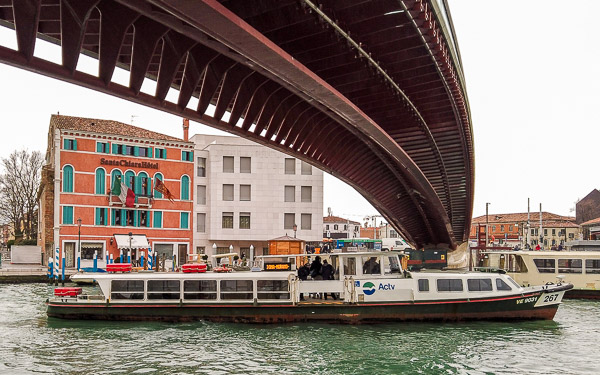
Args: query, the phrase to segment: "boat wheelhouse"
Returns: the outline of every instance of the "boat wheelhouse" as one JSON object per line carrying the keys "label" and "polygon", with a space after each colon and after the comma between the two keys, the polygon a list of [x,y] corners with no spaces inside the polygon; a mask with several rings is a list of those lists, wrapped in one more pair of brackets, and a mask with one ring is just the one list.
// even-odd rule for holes
{"label": "boat wheelhouse", "polygon": [[[332,280],[321,280],[319,274],[302,281],[296,273],[299,266],[311,260],[306,254],[283,255],[258,257],[252,268],[261,272],[244,271],[218,272],[154,272],[98,273],[95,278],[101,295],[66,294],[61,292],[47,302],[47,316],[72,319],[158,320],[188,321],[195,320],[246,322],[286,322],[301,321],[360,322],[498,319],[553,319],[565,291],[572,285],[556,284],[533,287],[521,287],[506,274],[500,273],[434,271],[430,272],[409,272],[403,266],[400,252],[333,253],[321,257],[335,268]],[[335,298],[329,299],[321,298],[327,294]]]}
{"label": "boat wheelhouse", "polygon": [[554,281],[558,278],[572,284],[573,288],[566,293],[565,298],[577,298],[600,299],[600,251],[490,251],[482,253],[483,257],[481,264],[485,267],[505,270],[519,285],[541,285]]}

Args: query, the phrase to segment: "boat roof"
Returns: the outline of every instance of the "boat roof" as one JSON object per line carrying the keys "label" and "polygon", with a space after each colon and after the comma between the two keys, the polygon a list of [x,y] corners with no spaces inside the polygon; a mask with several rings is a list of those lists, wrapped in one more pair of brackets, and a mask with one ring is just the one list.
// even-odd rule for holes
{"label": "boat roof", "polygon": [[512,250],[492,250],[488,251],[483,251],[482,254],[506,254],[530,256],[541,257],[567,257],[571,256],[592,257],[600,257],[600,251],[584,251],[562,250],[561,251],[553,250],[538,251],[536,250],[528,251],[520,250],[516,251]]}
{"label": "boat roof", "polygon": [[322,257],[333,256],[347,257],[364,256],[375,256],[388,255],[392,254],[402,256],[408,256],[400,251],[395,251],[391,250],[389,251],[374,251],[352,252],[342,252],[322,253],[318,253],[310,254],[306,253],[292,254],[266,255],[258,255],[254,258],[276,258],[291,257],[289,258],[298,257],[314,257],[318,256]]}
{"label": "boat roof", "polygon": [[296,271],[263,271],[259,272],[243,271],[237,271],[235,272],[216,272],[194,273],[170,272],[139,272],[117,273],[78,274],[71,276],[71,279],[88,279],[92,278],[96,280],[100,280],[107,279],[111,280],[130,279],[174,280],[179,280],[183,279],[187,280],[200,279],[225,279],[229,280],[250,279],[287,279],[291,273],[295,275]]}

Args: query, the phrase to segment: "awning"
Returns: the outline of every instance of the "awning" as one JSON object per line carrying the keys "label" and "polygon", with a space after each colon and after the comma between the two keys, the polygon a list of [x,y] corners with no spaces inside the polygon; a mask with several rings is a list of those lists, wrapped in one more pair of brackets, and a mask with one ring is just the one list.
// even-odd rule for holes
{"label": "awning", "polygon": [[130,236],[126,234],[115,234],[114,236],[116,240],[118,249],[149,249],[149,244],[146,235],[136,234]]}

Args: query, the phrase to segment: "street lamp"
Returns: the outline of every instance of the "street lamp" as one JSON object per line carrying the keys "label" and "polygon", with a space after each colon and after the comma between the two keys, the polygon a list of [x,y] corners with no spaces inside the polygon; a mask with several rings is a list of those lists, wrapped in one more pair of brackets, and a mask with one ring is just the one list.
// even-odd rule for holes
{"label": "street lamp", "polygon": [[486,248],[487,248],[489,241],[488,237],[489,227],[488,209],[488,206],[492,203],[486,202]]}
{"label": "street lamp", "polygon": [[131,258],[132,242],[133,236],[132,232],[130,232],[128,233],[129,237],[129,242],[130,246],[128,252],[128,263],[131,263]]}
{"label": "street lamp", "polygon": [[296,238],[297,224],[294,224],[293,226],[294,234],[294,238]]}
{"label": "street lamp", "polygon": [[77,219],[78,229],[78,251],[77,266],[78,272],[80,269],[81,249],[81,227],[82,219],[80,218]]}

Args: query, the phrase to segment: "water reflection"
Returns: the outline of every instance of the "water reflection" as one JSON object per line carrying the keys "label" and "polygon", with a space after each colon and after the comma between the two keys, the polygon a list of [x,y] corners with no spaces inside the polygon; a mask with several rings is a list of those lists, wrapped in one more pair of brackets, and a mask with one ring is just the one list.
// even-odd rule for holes
{"label": "water reflection", "polygon": [[[53,289],[43,284],[0,286],[0,296],[4,302],[0,306],[0,373],[87,373],[110,374],[130,373],[143,374],[389,374],[408,373],[435,374],[462,374],[567,373],[571,374],[600,373],[600,368],[595,363],[595,347],[600,338],[600,325],[596,318],[600,303],[587,301],[568,301],[560,308],[555,321],[442,323],[404,323],[365,325],[295,324],[283,325],[250,325],[202,322],[188,323],[87,321],[65,320],[46,317],[44,302]],[[573,355],[564,351],[565,346],[576,352],[577,361],[573,361]]]}

